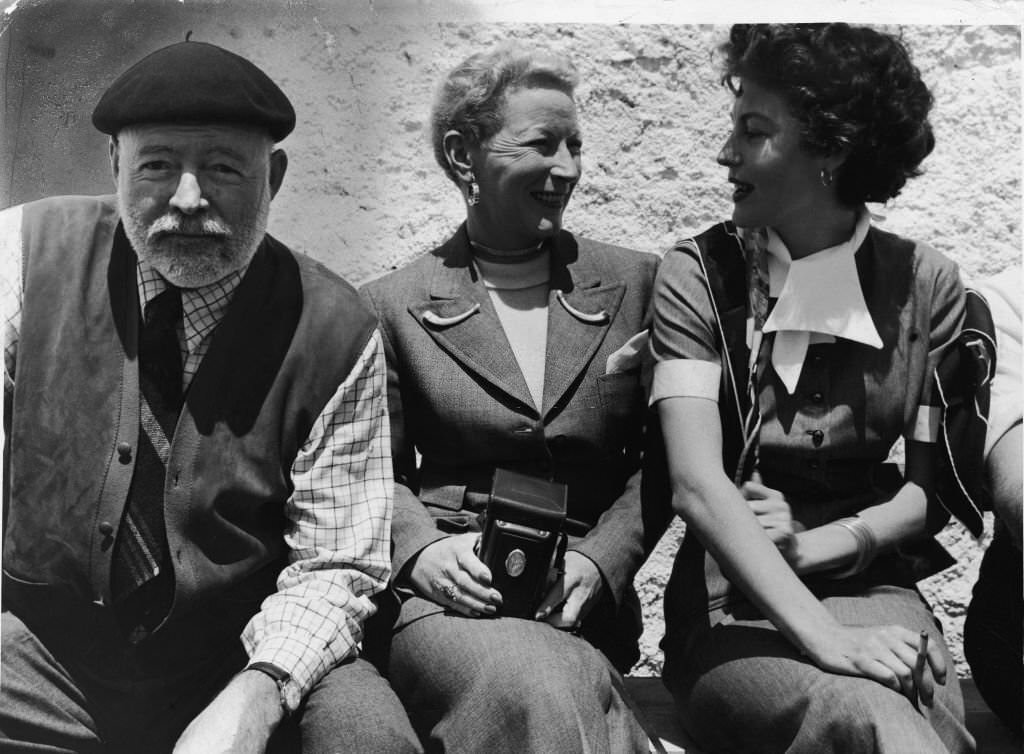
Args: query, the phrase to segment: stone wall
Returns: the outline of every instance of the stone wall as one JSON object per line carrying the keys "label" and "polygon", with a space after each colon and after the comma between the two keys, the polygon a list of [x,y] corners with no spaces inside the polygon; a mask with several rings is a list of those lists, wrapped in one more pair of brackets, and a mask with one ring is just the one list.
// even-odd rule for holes
{"label": "stone wall", "polygon": [[[185,3],[177,0],[19,0],[0,14],[0,207],[56,193],[92,193],[112,191],[105,137],[91,129],[90,113],[100,93],[121,70],[157,47],[186,38],[219,44],[255,60],[289,93],[298,114],[298,128],[283,144],[290,157],[289,173],[272,211],[271,231],[290,245],[317,258],[356,283],[402,264],[447,237],[463,217],[459,196],[434,163],[425,132],[433,89],[443,72],[466,55],[511,38],[561,51],[577,62],[583,80],[577,96],[584,133],[584,176],[566,216],[567,227],[580,234],[655,252],[729,214],[729,187],[714,157],[729,126],[730,95],[720,85],[711,52],[728,31],[723,25],[599,23],[498,23],[480,20],[482,4],[402,1],[361,4],[236,0]],[[903,34],[936,98],[934,121],[938,146],[925,165],[927,172],[886,207],[872,207],[884,228],[929,242],[955,259],[969,277],[994,272],[1021,258],[1021,102],[1020,29],[1014,26],[922,26],[888,27]],[[924,585],[956,645],[980,548],[954,524],[942,535],[962,563]],[[645,657],[636,671],[655,674],[660,666],[660,595],[681,527],[673,527],[639,578],[646,614]]]}

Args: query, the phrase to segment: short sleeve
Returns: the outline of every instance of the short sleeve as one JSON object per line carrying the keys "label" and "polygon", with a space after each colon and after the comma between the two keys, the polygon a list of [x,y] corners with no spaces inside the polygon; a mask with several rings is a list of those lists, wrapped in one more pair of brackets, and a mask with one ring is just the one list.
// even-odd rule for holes
{"label": "short sleeve", "polygon": [[[962,325],[965,309],[965,291],[956,264],[935,252],[923,256],[922,263],[918,268],[919,276],[925,277],[925,285],[920,287],[927,297],[929,330],[927,361],[915,419],[907,434],[910,439],[925,442],[936,442],[940,415],[940,401],[934,381],[935,370],[943,355],[959,334]],[[934,265],[923,263],[926,261],[938,262]]]}
{"label": "short sleeve", "polygon": [[1021,284],[1021,266],[1017,264],[996,275],[977,282],[972,287],[983,295],[988,302],[996,331],[997,356],[996,361],[996,372],[991,387],[991,400],[985,450],[986,457],[998,440],[1015,425],[1021,423],[1024,404],[1024,391],[1022,387],[1022,322],[1021,303],[1024,296],[1024,288]]}
{"label": "short sleeve", "polygon": [[654,318],[651,343],[655,364],[651,403],[666,397],[693,396],[717,400],[721,373],[721,359],[716,343],[714,315],[705,277],[696,256],[678,247],[667,253],[658,271],[653,296]]}

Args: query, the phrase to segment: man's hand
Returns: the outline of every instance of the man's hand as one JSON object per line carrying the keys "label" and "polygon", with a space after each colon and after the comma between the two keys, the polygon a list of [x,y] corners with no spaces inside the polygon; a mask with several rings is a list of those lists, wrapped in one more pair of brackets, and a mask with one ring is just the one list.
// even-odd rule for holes
{"label": "man's hand", "polygon": [[603,581],[599,570],[592,560],[578,552],[570,551],[564,556],[565,570],[557,578],[539,607],[535,617],[561,629],[577,629],[584,618],[596,602],[603,587]]}
{"label": "man's hand", "polygon": [[234,678],[189,725],[178,739],[173,754],[263,754],[272,733],[284,716],[276,682],[264,673],[256,671],[243,671]]}
{"label": "man's hand", "polygon": [[468,617],[493,616],[502,602],[500,593],[491,586],[491,573],[474,552],[479,535],[471,533],[448,536],[423,548],[416,557],[409,571],[409,580],[421,596],[458,612]]}

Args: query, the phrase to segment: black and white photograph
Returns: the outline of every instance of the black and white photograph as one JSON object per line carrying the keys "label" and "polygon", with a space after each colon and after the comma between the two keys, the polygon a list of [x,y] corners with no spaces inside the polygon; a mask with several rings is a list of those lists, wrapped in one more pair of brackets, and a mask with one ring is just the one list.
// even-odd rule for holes
{"label": "black and white photograph", "polygon": [[711,753],[1000,754],[1024,747],[1022,529],[1022,0],[917,3],[634,0],[0,0],[0,312],[4,365],[0,647],[0,751],[87,754],[552,754]]}

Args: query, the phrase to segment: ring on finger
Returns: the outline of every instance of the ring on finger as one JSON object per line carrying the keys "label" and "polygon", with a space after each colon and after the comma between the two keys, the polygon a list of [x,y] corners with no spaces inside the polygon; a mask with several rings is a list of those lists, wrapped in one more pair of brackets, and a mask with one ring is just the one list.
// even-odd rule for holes
{"label": "ring on finger", "polygon": [[456,585],[450,583],[442,586],[441,589],[446,598],[453,602],[457,601],[460,591]]}

